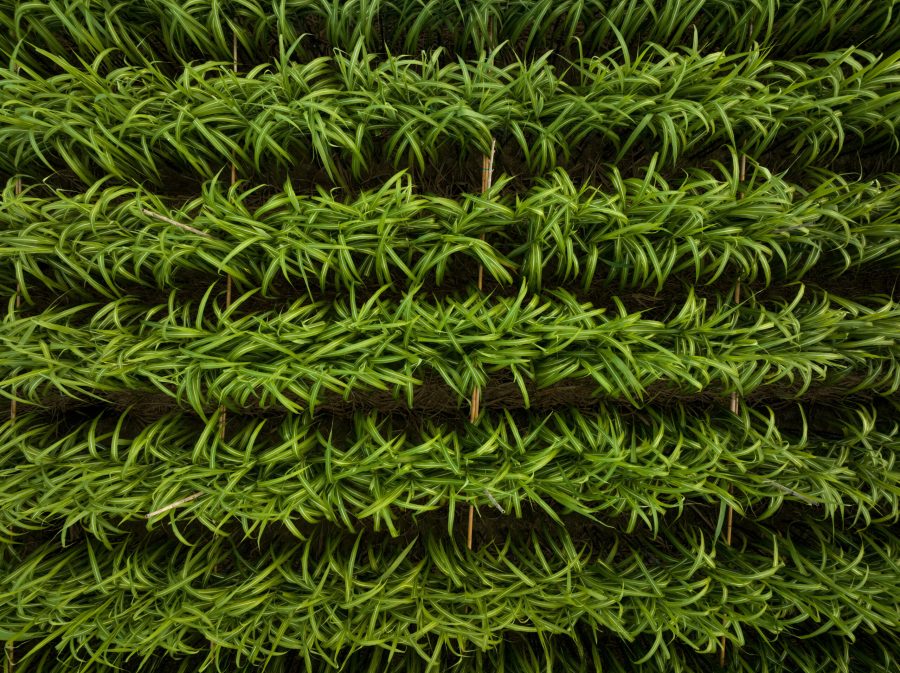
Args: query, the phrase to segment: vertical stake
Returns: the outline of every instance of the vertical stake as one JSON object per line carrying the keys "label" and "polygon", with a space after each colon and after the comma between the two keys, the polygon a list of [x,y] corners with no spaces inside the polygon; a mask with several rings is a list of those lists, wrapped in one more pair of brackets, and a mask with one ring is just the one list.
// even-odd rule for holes
{"label": "vertical stake", "polygon": [[[482,157],[481,193],[487,195],[491,187],[496,145],[496,139],[492,137],[490,155]],[[480,404],[481,392],[477,384],[473,389],[470,408],[470,424],[476,422],[480,412]],[[473,549],[474,511],[474,502],[469,508],[467,542],[468,549]],[[492,17],[488,16],[486,22],[486,29],[487,35],[486,40],[488,47],[492,41]],[[477,286],[479,293],[483,290],[483,266],[479,264]],[[483,233],[480,237],[483,241],[485,237]]]}
{"label": "vertical stake", "polygon": [[[481,191],[483,195],[487,195],[492,185],[492,179],[496,147],[496,139],[492,138],[490,155],[482,156],[482,168]],[[470,406],[470,423],[475,423],[480,413],[480,404],[481,392],[477,384],[473,389]],[[474,509],[474,504],[469,505],[468,521],[467,544],[468,549],[473,549]],[[477,286],[479,292],[483,291],[483,266],[479,264]],[[480,237],[483,241],[485,237],[483,233]]]}

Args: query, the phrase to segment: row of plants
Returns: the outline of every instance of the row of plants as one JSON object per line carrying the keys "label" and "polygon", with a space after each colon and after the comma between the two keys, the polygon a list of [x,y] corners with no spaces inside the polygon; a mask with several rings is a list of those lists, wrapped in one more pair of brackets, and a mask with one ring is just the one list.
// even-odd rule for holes
{"label": "row of plants", "polygon": [[234,163],[240,176],[311,173],[315,165],[324,169],[323,181],[349,185],[383,166],[414,168],[420,176],[452,158],[461,163],[491,151],[492,139],[532,177],[592,155],[597,166],[634,154],[658,155],[659,165],[668,167],[681,158],[732,146],[754,159],[771,150],[790,154],[794,166],[826,166],[844,150],[894,153],[900,149],[900,52],[881,57],[856,49],[822,53],[796,61],[772,61],[760,49],[734,54],[668,51],[654,45],[634,54],[620,49],[598,57],[577,59],[561,70],[544,57],[498,66],[493,57],[444,63],[439,49],[415,58],[389,56],[381,59],[360,49],[297,64],[288,58],[236,75],[227,64],[208,62],[187,67],[171,78],[153,65],[118,67],[104,74],[101,55],[94,64],[72,64],[62,57],[52,57],[60,72],[45,77],[26,67],[0,68],[0,142],[7,149],[0,158],[0,172],[33,175],[65,169],[89,186],[106,176],[162,186],[189,177],[211,179]]}
{"label": "row of plants", "polygon": [[637,403],[654,386],[684,393],[737,391],[743,394],[777,384],[791,387],[798,396],[817,384],[840,385],[845,390],[891,394],[900,388],[897,335],[900,330],[900,306],[883,297],[856,302],[799,288],[793,300],[759,301],[752,297],[735,306],[730,295],[704,299],[691,293],[662,321],[628,310],[617,297],[611,311],[580,301],[561,289],[542,297],[523,289],[515,297],[469,296],[431,300],[426,293],[406,292],[398,299],[383,299],[380,292],[357,300],[354,291],[333,301],[301,299],[282,309],[241,312],[241,307],[254,293],[243,294],[226,309],[213,300],[213,284],[198,302],[171,292],[168,303],[148,307],[130,297],[105,303],[81,304],[10,316],[0,325],[0,394],[39,406],[55,394],[78,399],[112,401],[121,393],[161,393],[205,417],[219,403],[232,410],[275,407],[293,412],[312,411],[326,394],[348,397],[355,391],[387,390],[414,409],[416,392],[427,380],[437,380],[453,392],[459,406],[494,379],[505,376],[514,381],[527,407],[531,390],[574,380],[585,381],[598,393]]}
{"label": "row of plants", "polygon": [[177,203],[141,188],[98,184],[78,194],[7,183],[0,201],[0,291],[8,296],[18,291],[28,304],[33,290],[112,299],[126,296],[138,287],[170,290],[185,282],[212,281],[227,273],[241,292],[257,288],[263,298],[306,291],[311,298],[333,289],[455,283],[477,263],[486,277],[503,286],[523,281],[533,290],[554,285],[661,290],[673,276],[688,276],[696,283],[712,283],[724,276],[767,285],[870,269],[897,269],[900,250],[900,179],[893,173],[871,181],[849,181],[834,172],[815,171],[809,189],[756,166],[742,183],[736,165],[712,172],[693,170],[679,181],[667,181],[651,164],[641,178],[625,178],[614,167],[602,173],[603,186],[579,185],[560,170],[521,193],[511,190],[507,176],[497,179],[489,196],[467,193],[454,199],[417,192],[409,175],[399,173],[376,188],[353,195],[322,191],[315,195],[298,194],[289,182],[274,192],[211,181],[198,197]]}
{"label": "row of plants", "polygon": [[[697,43],[710,49],[744,50],[757,42],[784,55],[840,48],[858,43],[874,51],[893,48],[900,40],[900,4],[895,0],[486,0],[462,3],[457,0],[356,0],[344,3],[327,0],[147,0],[135,3],[118,0],[3,0],[0,5],[0,53],[34,66],[42,62],[32,47],[42,48],[62,57],[74,53],[88,59],[113,47],[134,63],[164,60],[175,62],[204,59],[232,60],[234,35],[242,59],[273,59],[278,42],[295,46],[296,54],[307,60],[331,48],[348,49],[361,40],[369,50],[416,54],[421,49],[445,44],[455,55],[473,55],[506,41],[526,53],[539,53],[549,49],[564,53],[598,53],[622,41],[633,46],[652,41],[671,48]],[[147,25],[155,26],[155,34],[147,35]]]}
{"label": "row of plants", "polygon": [[268,532],[284,530],[304,539],[313,523],[330,522],[352,531],[362,526],[401,536],[426,512],[446,512],[448,532],[459,531],[458,507],[474,503],[485,513],[529,519],[536,514],[558,523],[572,514],[617,525],[629,533],[643,527],[657,533],[676,517],[707,507],[714,518],[730,505],[739,516],[762,520],[779,514],[785,506],[858,527],[898,520],[900,509],[900,427],[892,419],[897,409],[889,405],[880,418],[872,406],[858,403],[841,408],[813,408],[814,420],[808,428],[803,407],[776,410],[743,407],[736,415],[721,407],[645,407],[638,411],[603,404],[590,413],[567,410],[526,414],[484,413],[473,428],[445,418],[413,421],[362,411],[350,418],[291,416],[280,418],[242,418],[222,430],[218,413],[205,424],[190,414],[173,413],[149,422],[134,413],[100,413],[78,423],[27,412],[0,427],[0,533],[10,539],[59,530],[64,544],[82,529],[108,545],[138,522],[204,526],[219,533],[237,528],[246,536],[261,539]]}
{"label": "row of plants", "polygon": [[190,545],[175,540],[125,536],[108,547],[90,538],[63,549],[54,540],[18,555],[11,547],[0,548],[0,573],[6,579],[0,595],[0,625],[18,641],[56,644],[99,659],[127,652],[192,656],[201,650],[223,650],[254,664],[287,652],[337,663],[361,648],[416,653],[436,669],[443,654],[470,655],[496,647],[512,632],[564,637],[580,629],[627,641],[643,636],[655,639],[648,654],[684,648],[714,654],[722,639],[737,649],[753,635],[770,642],[792,634],[858,636],[873,634],[896,646],[900,595],[899,539],[888,527],[843,533],[829,524],[799,516],[779,530],[746,521],[736,532],[734,546],[714,545],[712,533],[692,524],[667,526],[656,540],[642,541],[604,528],[580,539],[560,530],[518,533],[498,531],[501,539],[472,550],[444,531],[421,531],[407,543],[361,535],[335,538],[325,534],[301,543],[274,538],[261,545],[216,536],[193,539]]}
{"label": "row of plants", "polygon": [[[105,654],[102,663],[68,650],[57,651],[51,647],[16,663],[16,672],[29,673],[51,670],[55,673],[117,673],[141,665],[140,670],[149,673],[196,673],[200,671],[236,671],[275,673],[321,672],[372,673],[432,673],[437,670],[452,670],[461,673],[594,673],[691,673],[719,672],[724,669],[715,656],[672,643],[666,648],[653,650],[654,637],[639,637],[630,642],[600,638],[581,629],[566,636],[539,637],[529,634],[514,634],[488,651],[475,651],[469,658],[445,649],[435,662],[423,659],[416,651],[392,652],[377,648],[364,649],[333,662],[311,657],[307,661],[300,654],[288,653],[273,657],[258,666],[247,664],[245,659],[216,647],[190,656],[169,657],[161,656],[140,660],[136,654]],[[729,649],[726,656],[727,670],[737,673],[820,673],[824,670],[846,673],[893,673],[898,663],[895,641],[889,636],[859,635],[853,641],[839,636],[820,635],[813,639],[783,636],[769,641],[748,633],[749,640],[738,649]]]}

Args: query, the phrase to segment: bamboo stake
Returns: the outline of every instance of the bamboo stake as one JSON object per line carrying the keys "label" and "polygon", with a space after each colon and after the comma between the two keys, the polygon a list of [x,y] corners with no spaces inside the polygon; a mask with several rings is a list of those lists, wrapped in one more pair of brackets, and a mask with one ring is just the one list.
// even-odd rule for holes
{"label": "bamboo stake", "polygon": [[[482,169],[481,192],[486,196],[491,189],[496,147],[496,140],[492,138],[490,155],[482,156]],[[470,406],[470,423],[475,423],[479,417],[481,394],[480,388],[476,385],[473,389]],[[467,546],[469,550],[473,548],[474,512],[474,504],[470,504],[468,518]],[[479,264],[477,286],[479,293],[483,290],[484,267]],[[484,233],[480,238],[484,240]]]}
{"label": "bamboo stake", "polygon": [[[492,139],[490,155],[483,156],[482,161],[482,170],[481,191],[483,195],[487,195],[492,185],[492,179],[494,164],[496,145],[496,140]],[[480,402],[481,392],[477,385],[473,390],[471,401],[471,405],[470,422],[474,423],[478,418],[480,411]],[[478,272],[477,288],[479,292],[483,291],[483,282],[484,270],[482,265],[479,265]],[[480,239],[484,240],[484,234],[482,234]]]}

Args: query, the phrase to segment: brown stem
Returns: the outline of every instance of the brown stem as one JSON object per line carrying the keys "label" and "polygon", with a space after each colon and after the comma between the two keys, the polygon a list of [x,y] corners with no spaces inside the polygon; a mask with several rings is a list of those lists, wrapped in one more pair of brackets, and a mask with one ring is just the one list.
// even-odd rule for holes
{"label": "brown stem", "polygon": [[473,390],[470,405],[470,423],[475,423],[480,413],[480,389],[477,385]]}
{"label": "brown stem", "polygon": [[188,225],[146,208],[142,208],[142,213],[148,216],[174,226],[178,227],[195,234],[208,238],[213,238],[210,234],[206,232]]}
{"label": "brown stem", "polygon": [[[492,139],[490,155],[483,156],[482,161],[482,174],[481,191],[484,196],[491,190],[496,148],[496,140]],[[473,423],[477,420],[480,408],[480,390],[477,385],[473,391],[472,395],[470,421]],[[478,282],[477,286],[480,293],[483,289],[483,266],[479,265],[478,272]],[[482,234],[482,240],[485,238]]]}
{"label": "brown stem", "polygon": [[201,492],[197,492],[192,494],[151,512],[145,515],[145,518],[149,519],[173,509],[174,509],[190,502],[198,498],[204,494]]}
{"label": "brown stem", "polygon": [[[492,139],[490,154],[482,157],[482,170],[481,191],[484,196],[491,190],[496,148],[496,139]],[[480,413],[480,400],[481,394],[480,387],[476,385],[473,389],[470,406],[470,423],[475,423]],[[467,540],[467,547],[472,550],[473,540],[474,514],[474,505],[470,505],[469,510]],[[483,266],[479,264],[478,270],[477,287],[480,293],[483,289],[483,283],[484,271]],[[484,234],[480,237],[484,241]]]}
{"label": "brown stem", "polygon": [[481,190],[483,195],[489,191],[492,185],[492,177],[493,173],[496,147],[496,140],[492,139],[490,155],[483,156],[482,161],[482,181]]}

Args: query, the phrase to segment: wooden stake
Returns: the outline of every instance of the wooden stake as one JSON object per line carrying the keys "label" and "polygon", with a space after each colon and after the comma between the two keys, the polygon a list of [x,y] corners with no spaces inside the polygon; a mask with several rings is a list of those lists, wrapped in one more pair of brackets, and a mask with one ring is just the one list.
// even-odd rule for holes
{"label": "wooden stake", "polygon": [[477,385],[473,390],[470,406],[470,423],[475,423],[480,413],[480,389]]}
{"label": "wooden stake", "polygon": [[[491,190],[496,147],[496,140],[492,139],[490,154],[482,157],[482,170],[481,191],[484,196]],[[470,423],[475,423],[479,417],[481,392],[477,384],[473,389],[470,406]],[[469,505],[467,544],[468,549],[473,549],[474,509],[474,504]],[[477,288],[480,293],[483,289],[483,266],[479,265],[478,271]],[[480,237],[484,241],[484,233]]]}
{"label": "wooden stake", "polygon": [[[482,179],[481,190],[482,194],[486,194],[490,189],[492,185],[492,179],[494,164],[496,140],[492,139],[491,151],[489,156],[483,156],[482,161]],[[483,266],[479,265],[477,287],[480,292],[483,288]],[[484,240],[484,233],[480,238]]]}

